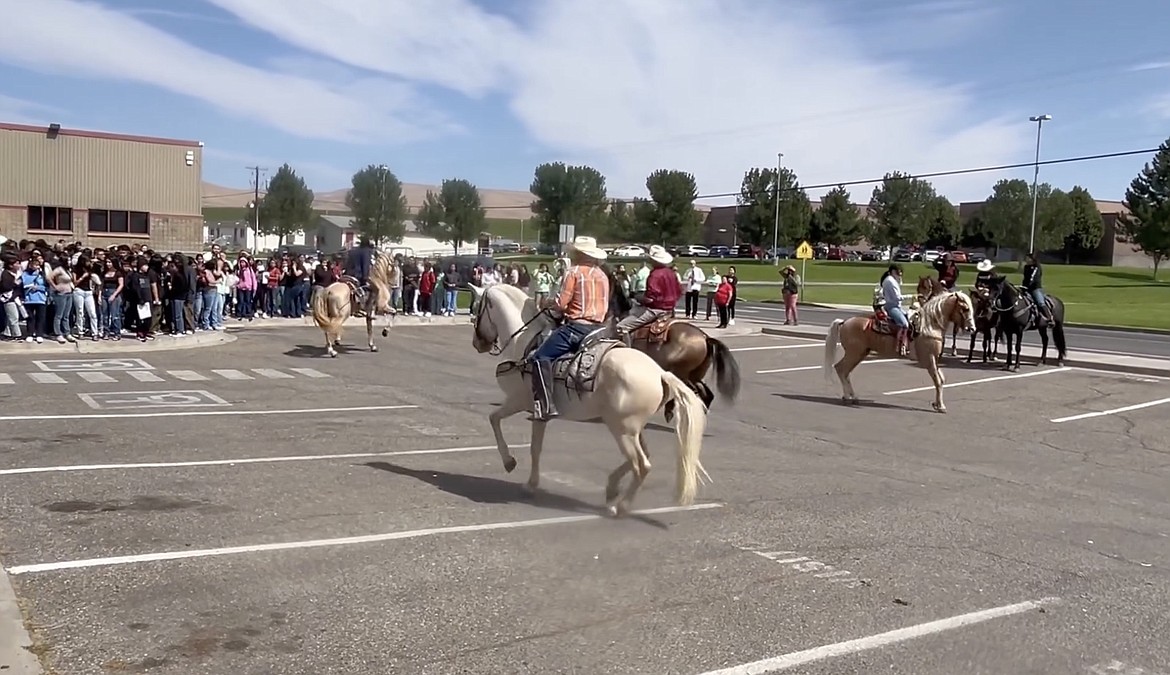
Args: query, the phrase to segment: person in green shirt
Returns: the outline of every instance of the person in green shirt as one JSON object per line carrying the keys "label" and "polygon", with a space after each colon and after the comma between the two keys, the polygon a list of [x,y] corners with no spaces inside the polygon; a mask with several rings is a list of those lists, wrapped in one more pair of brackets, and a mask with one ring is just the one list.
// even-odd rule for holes
{"label": "person in green shirt", "polygon": [[549,271],[547,264],[541,263],[536,273],[533,277],[533,282],[535,289],[535,297],[538,307],[543,305],[551,293],[554,282],[554,277]]}

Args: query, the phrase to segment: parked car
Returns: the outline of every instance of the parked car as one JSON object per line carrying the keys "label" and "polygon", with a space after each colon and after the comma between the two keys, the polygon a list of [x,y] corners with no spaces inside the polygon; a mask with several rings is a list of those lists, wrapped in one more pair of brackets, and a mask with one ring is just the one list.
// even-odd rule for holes
{"label": "parked car", "polygon": [[612,255],[616,257],[630,258],[643,257],[648,253],[641,246],[633,245],[625,245],[617,247],[613,250]]}
{"label": "parked car", "polygon": [[686,257],[707,257],[709,254],[709,250],[707,247],[699,245],[690,245],[686,246],[682,246],[679,255]]}
{"label": "parked car", "polygon": [[985,254],[978,252],[970,252],[966,254],[967,262],[969,263],[976,264],[985,260],[987,260],[987,256]]}
{"label": "parked car", "polygon": [[919,261],[923,260],[923,255],[919,252],[904,248],[898,250],[894,253],[893,260],[896,262],[906,262]]}
{"label": "parked car", "polygon": [[826,260],[843,261],[847,259],[847,255],[844,249],[840,247],[831,247],[826,250],[825,257]]}
{"label": "parked car", "polygon": [[861,260],[866,261],[883,261],[886,257],[886,252],[880,249],[871,249],[861,253]]}
{"label": "parked car", "polygon": [[735,257],[739,258],[758,259],[763,258],[763,252],[760,247],[750,244],[739,244],[736,248],[735,253]]}
{"label": "parked car", "polygon": [[950,252],[952,259],[956,263],[968,263],[969,261],[967,252],[962,250],[955,250]]}
{"label": "parked car", "polygon": [[708,256],[714,258],[723,258],[730,257],[731,251],[728,246],[720,245],[710,246],[708,250]]}

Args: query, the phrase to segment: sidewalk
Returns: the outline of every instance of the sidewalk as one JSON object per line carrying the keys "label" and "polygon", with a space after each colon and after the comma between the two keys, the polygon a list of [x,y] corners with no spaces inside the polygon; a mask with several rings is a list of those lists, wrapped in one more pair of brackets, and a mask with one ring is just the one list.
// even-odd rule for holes
{"label": "sidewalk", "polygon": [[[1083,352],[1069,349],[1065,361],[1066,366],[1160,377],[1170,377],[1170,359],[1128,357],[1124,356]],[[778,327],[763,327],[762,334],[769,335],[824,340],[829,328],[820,326],[780,326]],[[1021,356],[1034,362],[1038,361],[1041,349],[1037,347],[1026,345],[1021,349]],[[1049,363],[1055,364],[1056,353],[1054,345],[1050,342],[1048,353]],[[961,358],[965,360],[967,351],[966,344],[960,344],[959,353]],[[976,344],[976,359],[981,359],[981,345]],[[1003,362],[1003,346],[1001,345],[999,364]],[[951,358],[944,356],[944,363]],[[968,339],[959,342],[969,344]]]}
{"label": "sidewalk", "polygon": [[7,675],[38,675],[44,672],[38,660],[31,650],[34,645],[24,625],[22,613],[6,572],[0,567],[0,671]]}
{"label": "sidewalk", "polygon": [[148,351],[163,351],[198,348],[226,344],[238,340],[235,336],[223,331],[206,331],[179,337],[160,335],[146,342],[141,342],[133,336],[123,336],[120,341],[79,339],[75,342],[63,344],[56,342],[55,338],[47,337],[42,344],[19,342],[0,342],[0,355],[47,354],[55,354],[65,356],[76,354],[111,354]]}
{"label": "sidewalk", "polygon": [[[464,312],[452,317],[442,316],[419,317],[400,314],[395,316],[379,315],[374,318],[373,325],[377,330],[387,326],[398,327],[470,325],[471,316]],[[294,327],[317,327],[310,314],[298,319],[288,319],[280,317],[257,319],[251,321],[225,320],[226,329],[231,332],[250,329]],[[357,318],[351,317],[345,321],[344,328],[364,327],[367,320],[363,317]]]}

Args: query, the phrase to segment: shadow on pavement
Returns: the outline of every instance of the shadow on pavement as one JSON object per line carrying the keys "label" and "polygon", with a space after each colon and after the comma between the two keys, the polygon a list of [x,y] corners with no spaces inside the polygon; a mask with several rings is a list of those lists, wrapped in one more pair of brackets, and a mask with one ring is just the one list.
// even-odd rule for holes
{"label": "shadow on pavement", "polygon": [[[370,468],[416,479],[449,494],[482,504],[506,504],[527,503],[541,508],[592,515],[602,515],[605,511],[600,507],[569,496],[557,494],[541,489],[534,499],[522,496],[519,484],[493,478],[445,472],[431,469],[418,470],[380,461],[363,463]],[[663,529],[669,529],[664,523],[649,517],[634,515],[627,518]]]}
{"label": "shadow on pavement", "polygon": [[824,404],[828,404],[840,407],[858,407],[893,410],[901,410],[913,412],[923,412],[924,408],[911,407],[895,404],[863,399],[853,406],[845,406],[839,397],[796,394],[786,393],[773,393],[774,396],[791,400]]}

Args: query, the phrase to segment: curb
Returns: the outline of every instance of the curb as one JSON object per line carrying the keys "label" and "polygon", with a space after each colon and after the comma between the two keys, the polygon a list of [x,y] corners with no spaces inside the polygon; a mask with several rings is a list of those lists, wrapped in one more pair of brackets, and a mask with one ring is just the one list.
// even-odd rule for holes
{"label": "curb", "polygon": [[[388,319],[385,315],[376,317],[373,323],[375,329],[386,327],[394,328],[463,325],[470,325],[471,316],[467,314],[460,314],[453,317],[417,317],[399,316]],[[309,316],[301,319],[285,319],[281,318],[257,319],[250,322],[233,321],[227,324],[226,330],[232,333],[251,330],[281,328],[299,328],[306,327],[320,330]],[[343,323],[344,328],[365,327],[365,319],[351,317]]]}
{"label": "curb", "polygon": [[23,615],[6,571],[0,566],[0,669],[7,675],[40,675],[44,672],[39,661],[32,651],[34,644],[24,624]]}
{"label": "curb", "polygon": [[125,337],[118,342],[81,340],[63,345],[53,341],[40,344],[8,344],[0,345],[0,356],[10,356],[33,354],[39,355],[46,354],[68,355],[73,354],[119,354],[133,352],[167,351],[193,349],[221,345],[237,341],[237,337],[225,332],[198,333],[181,338],[176,338],[168,335],[158,336],[155,340],[143,343],[132,337]]}
{"label": "curb", "polygon": [[[1131,363],[1071,357],[1065,359],[1064,365],[1069,367],[1093,370],[1160,377],[1170,377],[1170,360],[1154,358],[1144,358],[1138,360],[1146,363]],[[823,340],[827,333],[822,331],[812,331],[789,328],[764,327],[761,332],[765,335]],[[1021,353],[1032,358],[1038,358],[1038,354],[1029,354]]]}

